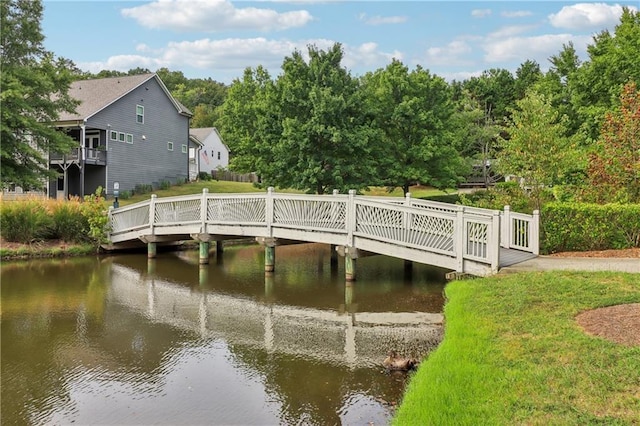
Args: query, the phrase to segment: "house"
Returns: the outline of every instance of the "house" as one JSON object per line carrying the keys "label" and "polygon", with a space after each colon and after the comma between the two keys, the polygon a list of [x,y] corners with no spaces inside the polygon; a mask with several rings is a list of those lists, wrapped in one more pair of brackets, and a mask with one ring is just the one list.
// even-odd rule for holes
{"label": "house", "polygon": [[200,171],[200,153],[203,145],[201,141],[196,137],[192,134],[190,134],[189,139],[189,180],[192,181],[196,180]]}
{"label": "house", "polygon": [[101,186],[107,195],[113,195],[113,190],[130,191],[138,185],[157,185],[167,181],[173,183],[187,180],[189,171],[189,121],[192,113],[171,95],[159,77],[154,73],[130,76],[76,81],[70,86],[69,95],[80,102],[76,113],[63,113],[54,124],[59,130],[65,132],[78,142],[78,147],[67,153],[49,153],[49,168],[59,172],[59,178],[49,183],[49,196],[67,198],[70,195],[89,195]]}
{"label": "house", "polygon": [[198,140],[202,143],[202,147],[199,153],[199,171],[211,174],[211,172],[220,168],[227,168],[229,164],[229,149],[223,142],[218,130],[213,126],[208,128],[194,128],[190,129],[190,135]]}

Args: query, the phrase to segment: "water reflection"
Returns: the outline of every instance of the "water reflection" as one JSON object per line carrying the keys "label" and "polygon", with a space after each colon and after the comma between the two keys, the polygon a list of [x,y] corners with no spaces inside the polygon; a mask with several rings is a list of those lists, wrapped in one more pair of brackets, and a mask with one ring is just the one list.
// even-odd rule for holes
{"label": "water reflection", "polygon": [[153,261],[137,255],[52,261],[3,263],[1,270],[2,342],[2,424],[88,423],[233,424],[349,424],[385,423],[391,414],[390,403],[401,398],[404,378],[386,375],[378,365],[391,347],[416,356],[424,356],[439,339],[441,315],[442,302],[443,272],[415,264],[408,280],[403,261],[378,257],[358,260],[358,281],[345,286],[341,265],[331,269],[329,248],[317,245],[279,247],[275,274],[264,275],[263,252],[257,247],[226,249],[223,261],[199,266],[197,253],[163,254]]}

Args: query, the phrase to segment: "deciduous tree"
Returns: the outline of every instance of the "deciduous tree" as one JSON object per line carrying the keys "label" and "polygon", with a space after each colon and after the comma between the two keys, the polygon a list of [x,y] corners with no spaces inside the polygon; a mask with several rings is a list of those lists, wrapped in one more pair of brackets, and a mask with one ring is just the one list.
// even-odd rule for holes
{"label": "deciduous tree", "polygon": [[337,43],[325,51],[313,46],[308,47],[308,63],[298,50],[285,59],[282,66],[283,73],[274,82],[282,125],[280,139],[274,148],[276,168],[263,175],[263,180],[279,186],[290,187],[317,193],[325,193],[334,190],[360,189],[376,182],[375,156],[371,153],[376,146],[372,137],[372,129],[365,121],[364,104],[357,82],[341,64],[343,53],[341,45]]}
{"label": "deciduous tree", "polygon": [[596,144],[596,151],[590,156],[588,171],[590,186],[598,202],[623,201],[640,203],[640,92],[634,82],[626,84],[620,97],[621,107],[615,111],[607,113],[601,131],[600,137]]}
{"label": "deciduous tree", "polygon": [[44,180],[52,175],[48,168],[47,153],[52,152],[67,152],[77,143],[64,133],[58,131],[51,125],[63,111],[72,112],[77,104],[67,93],[73,78],[74,65],[64,58],[57,58],[43,47],[43,37],[40,25],[43,9],[41,0],[1,0],[0,5],[0,65],[1,69],[0,78],[1,91],[0,95],[1,137],[1,183],[3,187],[13,184],[29,189],[45,187]]}
{"label": "deciduous tree", "polygon": [[363,78],[363,87],[369,102],[368,108],[378,135],[385,150],[379,158],[379,176],[387,187],[402,187],[405,192],[409,191],[409,186],[418,183],[426,184],[441,188],[455,187],[456,183],[461,180],[466,168],[459,151],[459,141],[454,139],[452,129],[454,109],[448,85],[443,79],[431,74],[420,66],[411,71],[400,61],[394,60],[385,68],[369,74]]}
{"label": "deciduous tree", "polygon": [[517,109],[512,110],[511,120],[506,130],[508,137],[499,139],[501,148],[498,154],[498,168],[506,175],[513,175],[523,178],[530,189],[535,202],[536,208],[540,209],[541,199],[541,192],[544,187],[561,181],[563,174],[567,172],[576,160],[575,147],[571,146],[571,140],[565,136],[565,118],[560,116],[544,96],[532,91],[522,100],[517,101]]}

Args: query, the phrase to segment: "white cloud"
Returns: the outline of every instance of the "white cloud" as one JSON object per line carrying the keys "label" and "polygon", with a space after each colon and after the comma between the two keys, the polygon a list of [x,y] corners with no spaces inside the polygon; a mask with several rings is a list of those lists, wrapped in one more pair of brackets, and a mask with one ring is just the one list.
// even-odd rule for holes
{"label": "white cloud", "polygon": [[395,24],[400,24],[405,22],[409,19],[405,16],[369,16],[365,13],[361,13],[359,16],[359,19],[369,25]]}
{"label": "white cloud", "polygon": [[483,70],[478,70],[474,71],[470,71],[450,72],[442,72],[437,74],[446,80],[446,81],[451,82],[455,80],[458,81],[462,81],[467,80],[473,77],[477,77],[482,76]]}
{"label": "white cloud", "polygon": [[509,26],[503,27],[495,31],[488,34],[486,38],[492,39],[510,37],[512,37],[516,35],[521,34],[537,27],[534,25],[515,25],[513,26]]}
{"label": "white cloud", "polygon": [[518,11],[505,11],[501,12],[501,16],[508,18],[514,18],[525,17],[533,15],[533,12],[525,10],[522,10]]}
{"label": "white cloud", "polygon": [[380,51],[377,43],[369,42],[356,46],[343,45],[345,55],[344,57],[343,64],[347,69],[352,70],[358,67],[366,66],[368,68],[377,68],[382,67],[389,63],[393,59],[403,60],[403,55],[400,51],[396,50],[390,53]]}
{"label": "white cloud", "polygon": [[483,18],[487,16],[491,15],[492,12],[491,9],[473,9],[471,13],[472,16],[478,18]]}
{"label": "white cloud", "polygon": [[[607,27],[612,27],[617,24],[624,8],[618,4],[610,5],[603,3],[579,3],[569,6],[564,6],[558,13],[548,15],[549,21],[553,27],[577,30],[592,29],[601,29]],[[637,8],[631,8],[637,11]]]}
{"label": "white cloud", "polygon": [[[172,69],[181,69],[187,67],[213,71],[214,74],[225,74],[231,76],[239,76],[246,67],[264,66],[274,75],[278,73],[284,57],[290,55],[297,48],[308,61],[307,46],[313,45],[325,51],[333,45],[336,41],[325,39],[311,39],[294,41],[282,40],[271,40],[260,37],[247,39],[232,38],[216,40],[206,38],[194,41],[171,42],[161,49],[152,50],[145,46],[144,55],[123,55],[113,56],[102,62],[78,63],[79,68],[96,73],[104,69],[124,71],[138,67],[147,68],[153,71],[161,67]],[[344,54],[343,65],[352,71],[359,67],[377,68],[385,66],[394,58],[402,59],[403,55],[400,51],[383,52],[375,42],[352,46],[343,44]]]}
{"label": "white cloud", "polygon": [[578,36],[570,34],[548,34],[539,36],[525,37],[514,37],[498,40],[490,40],[482,47],[485,51],[484,60],[491,63],[513,61],[529,59],[535,60],[540,64],[545,63],[548,58],[561,50],[563,45],[572,42],[577,51],[584,51],[587,45],[591,40],[591,36]]}
{"label": "white cloud", "polygon": [[303,10],[279,13],[272,9],[248,7],[244,8],[237,8],[228,0],[160,0],[137,7],[121,9],[122,16],[135,19],[138,23],[146,27],[156,29],[170,29],[176,31],[221,32],[219,31],[244,29],[264,31],[281,30],[289,28],[302,27],[313,19],[312,15],[307,11]]}
{"label": "white cloud", "polygon": [[456,65],[465,65],[470,63],[468,55],[472,50],[470,46],[465,42],[460,40],[455,40],[442,47],[432,47],[427,50],[426,66],[441,65],[451,66]]}

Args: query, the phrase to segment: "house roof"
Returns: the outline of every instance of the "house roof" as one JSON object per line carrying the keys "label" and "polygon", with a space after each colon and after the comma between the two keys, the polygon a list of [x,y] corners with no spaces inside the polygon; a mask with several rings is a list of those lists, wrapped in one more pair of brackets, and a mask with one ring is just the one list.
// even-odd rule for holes
{"label": "house roof", "polygon": [[202,147],[204,145],[202,141],[193,134],[191,132],[189,135],[189,140],[194,143]]}
{"label": "house roof", "polygon": [[189,131],[190,136],[195,137],[204,144],[205,139],[214,131],[218,136],[223,145],[229,149],[222,139],[222,138],[218,131],[216,127],[209,127],[205,128],[191,128]]}
{"label": "house roof", "polygon": [[190,135],[194,136],[198,139],[202,141],[203,141],[216,129],[213,127],[209,127],[205,128],[191,128],[189,131]]}
{"label": "house roof", "polygon": [[85,120],[89,118],[148,81],[155,78],[165,92],[180,114],[191,116],[192,112],[173,97],[159,77],[154,73],[138,75],[76,81],[71,84],[68,94],[73,98],[81,102],[76,109],[76,113],[62,113],[57,121],[61,122],[66,121]]}

